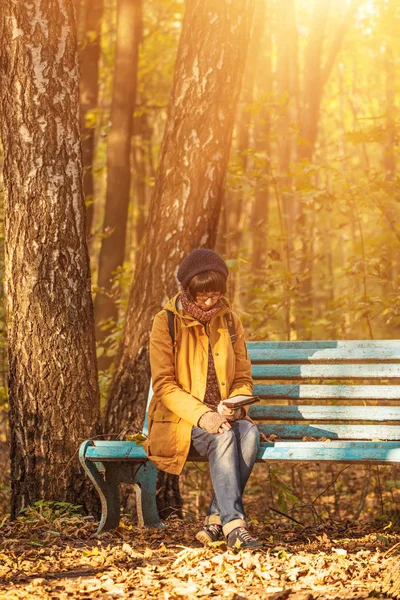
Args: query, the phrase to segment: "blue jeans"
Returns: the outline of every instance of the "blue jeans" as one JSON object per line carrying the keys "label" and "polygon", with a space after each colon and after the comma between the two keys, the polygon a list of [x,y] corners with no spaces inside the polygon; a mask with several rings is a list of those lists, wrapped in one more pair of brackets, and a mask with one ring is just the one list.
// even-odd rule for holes
{"label": "blue jeans", "polygon": [[208,457],[211,477],[214,490],[214,494],[207,512],[209,523],[221,523],[225,536],[236,527],[245,526],[245,515],[243,506],[242,495],[256,459],[260,443],[259,431],[255,425],[246,420],[239,420],[231,423],[232,429],[221,434],[212,434],[198,427],[192,427],[192,447],[201,455]]}

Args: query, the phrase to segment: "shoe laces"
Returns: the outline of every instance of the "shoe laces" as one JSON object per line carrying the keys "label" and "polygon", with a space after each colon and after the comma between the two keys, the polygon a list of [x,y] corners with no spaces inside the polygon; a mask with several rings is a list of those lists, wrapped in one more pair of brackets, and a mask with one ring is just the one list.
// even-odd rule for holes
{"label": "shoe laces", "polygon": [[206,526],[206,530],[207,528],[212,534],[217,536],[221,531],[221,526],[217,524],[210,524]]}
{"label": "shoe laces", "polygon": [[256,541],[254,537],[252,537],[246,528],[239,528],[238,533],[238,534],[242,539],[243,541],[248,542],[252,542]]}

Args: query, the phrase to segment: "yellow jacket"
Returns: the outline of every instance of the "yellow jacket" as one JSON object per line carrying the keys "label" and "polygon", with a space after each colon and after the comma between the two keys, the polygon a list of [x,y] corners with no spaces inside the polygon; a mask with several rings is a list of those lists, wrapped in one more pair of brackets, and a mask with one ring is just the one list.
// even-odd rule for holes
{"label": "yellow jacket", "polygon": [[[161,470],[175,474],[181,473],[189,452],[192,426],[197,426],[200,417],[211,409],[203,404],[206,388],[208,361],[208,346],[210,341],[212,348],[216,372],[222,399],[241,394],[251,394],[253,385],[251,374],[251,364],[247,353],[243,328],[238,316],[231,312],[228,302],[223,298],[223,306],[205,327],[180,307],[177,293],[154,318],[150,339],[150,359],[153,390],[154,394],[149,409],[149,438],[144,445],[150,460]],[[175,353],[173,348],[168,326],[167,309],[175,313]],[[225,317],[225,313],[230,313],[235,322],[236,341],[232,344]]]}

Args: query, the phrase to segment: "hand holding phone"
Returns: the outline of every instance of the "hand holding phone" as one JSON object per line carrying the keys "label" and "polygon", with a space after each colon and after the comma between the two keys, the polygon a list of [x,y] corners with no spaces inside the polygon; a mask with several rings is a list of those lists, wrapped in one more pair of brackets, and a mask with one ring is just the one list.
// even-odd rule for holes
{"label": "hand holding phone", "polygon": [[221,401],[218,405],[217,408],[217,412],[223,416],[230,418],[234,416],[234,409],[231,408],[227,406],[224,402],[225,401]]}

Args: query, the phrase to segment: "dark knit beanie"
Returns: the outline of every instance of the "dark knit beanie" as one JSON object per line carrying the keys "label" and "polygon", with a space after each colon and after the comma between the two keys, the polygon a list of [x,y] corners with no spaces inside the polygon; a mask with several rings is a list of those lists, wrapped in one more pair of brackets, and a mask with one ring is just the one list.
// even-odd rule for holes
{"label": "dark knit beanie", "polygon": [[179,267],[177,274],[177,278],[182,285],[183,289],[186,289],[191,279],[197,275],[204,272],[209,271],[217,272],[227,278],[229,273],[228,268],[225,262],[217,253],[210,249],[201,248],[193,250],[189,255],[187,255],[184,259]]}

